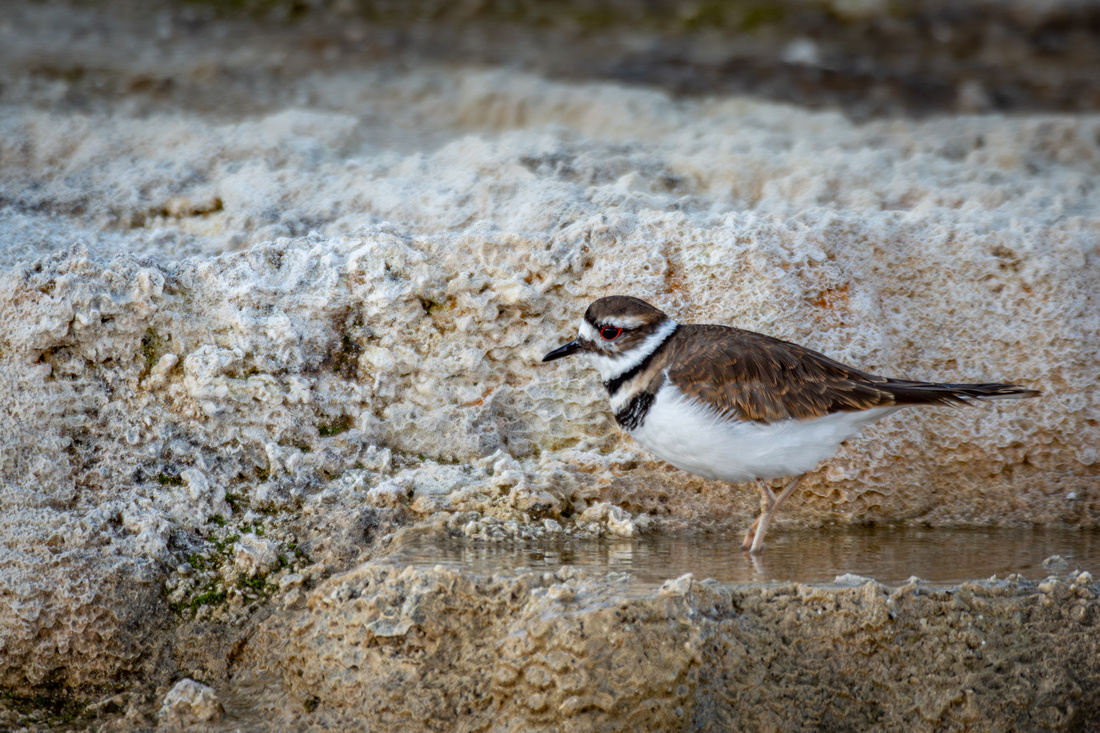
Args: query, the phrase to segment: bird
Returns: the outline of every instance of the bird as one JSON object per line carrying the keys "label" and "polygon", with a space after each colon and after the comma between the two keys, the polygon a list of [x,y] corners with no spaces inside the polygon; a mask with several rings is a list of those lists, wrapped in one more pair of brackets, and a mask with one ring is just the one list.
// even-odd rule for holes
{"label": "bird", "polygon": [[[804,475],[830,456],[866,425],[909,406],[969,404],[980,400],[1037,397],[1041,391],[1006,383],[953,384],[886,378],[845,365],[809,348],[763,334],[724,325],[680,324],[655,306],[634,296],[614,295],[592,301],[580,322],[578,337],[544,355],[543,363],[579,354],[599,372],[618,425],[651,453],[677,468],[705,478],[736,482],[757,481],[763,510],[746,532],[741,550],[761,553],[770,523]],[[777,496],[763,481],[793,476]]]}

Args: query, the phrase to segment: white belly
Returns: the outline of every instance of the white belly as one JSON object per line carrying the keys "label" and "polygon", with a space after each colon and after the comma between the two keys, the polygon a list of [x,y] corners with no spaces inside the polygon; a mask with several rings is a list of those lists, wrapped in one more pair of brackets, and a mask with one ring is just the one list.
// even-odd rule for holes
{"label": "white belly", "polygon": [[843,441],[853,436],[866,424],[900,409],[896,407],[882,407],[856,412],[842,412],[815,419],[782,421],[769,424],[721,419],[712,410],[689,399],[667,382],[660,390],[641,427],[629,432],[631,436],[657,456],[678,468],[707,478],[738,482],[758,478],[774,478],[805,473],[833,454]]}

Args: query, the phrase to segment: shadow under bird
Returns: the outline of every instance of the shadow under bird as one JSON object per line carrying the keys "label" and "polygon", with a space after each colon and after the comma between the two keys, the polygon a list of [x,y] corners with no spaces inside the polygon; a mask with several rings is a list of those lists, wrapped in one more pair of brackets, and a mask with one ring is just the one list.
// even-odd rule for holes
{"label": "shadow under bird", "polygon": [[760,481],[763,511],[747,531],[741,549],[759,553],[773,517],[806,472],[812,470],[865,425],[908,406],[965,404],[977,400],[1035,397],[1038,391],[1009,383],[949,384],[885,378],[847,366],[805,347],[754,332],[720,325],[680,324],[646,301],[626,296],[610,296],[592,302],[581,321],[578,338],[544,355],[543,363],[580,353],[600,373],[618,424],[652,453],[678,468],[706,478],[737,482],[795,476],[777,496]]}

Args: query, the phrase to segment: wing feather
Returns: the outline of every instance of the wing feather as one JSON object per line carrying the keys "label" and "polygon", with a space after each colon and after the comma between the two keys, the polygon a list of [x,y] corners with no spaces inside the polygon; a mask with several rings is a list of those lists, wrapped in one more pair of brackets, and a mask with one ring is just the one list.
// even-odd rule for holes
{"label": "wing feather", "polygon": [[[675,333],[656,380],[662,380],[665,374],[682,392],[703,403],[712,405],[722,415],[737,419],[767,422],[785,419],[811,419],[842,411],[852,411],[892,405],[958,405],[985,399],[1036,397],[1040,391],[1014,384],[996,383],[935,383],[882,377],[845,365],[811,349],[754,332],[718,325],[684,325]],[[649,390],[654,393],[659,385],[650,383]]]}
{"label": "wing feather", "polygon": [[889,380],[844,365],[808,348],[753,332],[723,326],[684,325],[666,361],[669,379],[683,392],[697,400],[715,406],[719,413],[739,419],[766,422],[784,419],[805,419],[823,416],[838,411],[859,410],[896,404],[888,388]]}

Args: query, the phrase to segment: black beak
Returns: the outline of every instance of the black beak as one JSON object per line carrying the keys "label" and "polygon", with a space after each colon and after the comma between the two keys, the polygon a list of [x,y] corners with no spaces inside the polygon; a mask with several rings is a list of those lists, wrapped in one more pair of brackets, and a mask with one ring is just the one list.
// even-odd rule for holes
{"label": "black beak", "polygon": [[579,340],[575,340],[561,346],[558,348],[548,353],[543,357],[542,362],[547,362],[569,356],[580,350],[582,348]]}

